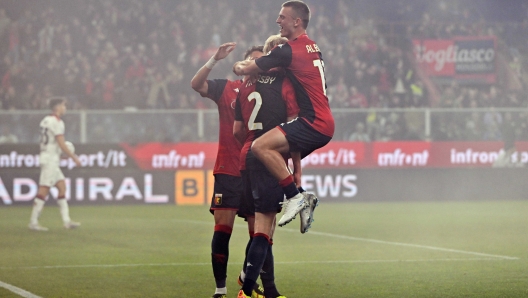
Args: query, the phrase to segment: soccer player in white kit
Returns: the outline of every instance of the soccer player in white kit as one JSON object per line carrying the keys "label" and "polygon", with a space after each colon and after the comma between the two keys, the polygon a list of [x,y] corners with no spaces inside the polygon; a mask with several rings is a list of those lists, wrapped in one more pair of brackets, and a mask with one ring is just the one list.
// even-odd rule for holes
{"label": "soccer player in white kit", "polygon": [[54,186],[58,188],[58,193],[57,202],[60,208],[60,212],[65,229],[73,229],[79,227],[80,223],[71,221],[69,214],[68,202],[65,198],[66,186],[63,173],[60,168],[60,156],[62,151],[75,161],[77,166],[82,165],[77,155],[70,151],[66,145],[64,136],[65,126],[60,117],[66,113],[66,98],[51,98],[49,101],[49,106],[53,113],[45,117],[40,123],[40,170],[39,187],[37,195],[34,200],[33,207],[30,218],[29,229],[37,231],[48,231],[48,228],[39,225],[38,219],[48,196],[50,188]]}

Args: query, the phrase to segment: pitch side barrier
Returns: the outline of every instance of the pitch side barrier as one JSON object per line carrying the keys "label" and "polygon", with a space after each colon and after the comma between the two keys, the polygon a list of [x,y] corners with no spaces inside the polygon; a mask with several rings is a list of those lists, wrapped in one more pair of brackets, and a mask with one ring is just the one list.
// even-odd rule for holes
{"label": "pitch side barrier", "polygon": [[[516,152],[504,159],[503,142],[332,142],[323,148],[316,151],[302,161],[303,169],[303,188],[316,193],[323,201],[332,202],[356,201],[361,202],[394,201],[481,200],[508,199],[525,199],[528,195],[528,186],[525,182],[526,170],[525,166],[528,162],[528,142],[516,142]],[[208,204],[213,192],[213,169],[217,148],[216,142],[199,143],[164,143],[116,144],[76,144],[76,151],[83,165],[77,168],[71,159],[63,159],[60,164],[66,177],[67,191],[66,195],[71,204],[156,204],[201,205]],[[39,166],[38,145],[0,145],[0,206],[30,204],[38,189]],[[56,196],[56,191],[52,188],[52,198]]]}

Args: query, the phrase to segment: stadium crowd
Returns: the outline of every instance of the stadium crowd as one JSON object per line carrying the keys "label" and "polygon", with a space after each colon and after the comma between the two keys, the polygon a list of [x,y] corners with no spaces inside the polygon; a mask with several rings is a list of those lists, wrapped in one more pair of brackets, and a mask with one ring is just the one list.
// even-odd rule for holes
{"label": "stadium crowd", "polygon": [[[215,105],[201,98],[188,86],[192,75],[214,52],[221,43],[235,40],[240,53],[250,45],[261,44],[270,33],[278,32],[275,22],[278,4],[267,1],[218,0],[212,1],[71,0],[17,1],[7,0],[0,5],[0,105],[3,110],[46,109],[45,100],[54,95],[67,96],[72,109],[212,109]],[[309,33],[324,53],[329,98],[333,109],[347,108],[352,109],[384,108],[387,112],[375,113],[365,112],[350,120],[350,114],[336,112],[336,121],[346,121],[345,127],[337,130],[335,139],[367,141],[384,140],[423,139],[410,118],[397,109],[428,108],[482,108],[499,107],[514,108],[527,106],[528,28],[528,4],[521,1],[501,14],[493,13],[495,8],[460,0],[446,0],[430,3],[415,0],[379,1],[332,1],[308,1],[313,13]],[[412,56],[412,38],[438,39],[459,36],[488,36],[496,36],[499,51],[504,59],[500,61],[513,75],[498,73],[497,83],[490,85],[464,85],[453,81],[438,87],[437,99],[418,74]],[[433,139],[500,139],[501,113],[488,112],[434,117]],[[221,69],[231,78],[230,66],[240,57],[232,54]],[[528,127],[527,115],[515,114],[515,122]]]}

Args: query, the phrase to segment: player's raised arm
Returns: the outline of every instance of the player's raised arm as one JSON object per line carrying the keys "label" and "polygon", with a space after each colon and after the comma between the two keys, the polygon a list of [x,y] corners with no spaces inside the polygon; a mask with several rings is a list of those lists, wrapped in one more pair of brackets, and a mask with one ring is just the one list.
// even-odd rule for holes
{"label": "player's raised arm", "polygon": [[208,89],[207,78],[215,64],[226,57],[234,50],[236,46],[236,42],[230,42],[222,44],[217,51],[209,60],[205,65],[200,68],[191,81],[191,87],[196,91],[203,97],[207,96]]}
{"label": "player's raised arm", "polygon": [[254,60],[246,60],[242,61],[239,61],[235,63],[233,67],[233,71],[235,74],[240,76],[245,75],[251,75],[263,72],[257,65]]}

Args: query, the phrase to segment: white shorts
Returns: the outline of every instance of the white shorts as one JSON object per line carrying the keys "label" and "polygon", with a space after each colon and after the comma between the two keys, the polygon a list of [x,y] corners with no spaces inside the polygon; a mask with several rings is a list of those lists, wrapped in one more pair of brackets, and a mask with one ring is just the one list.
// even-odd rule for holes
{"label": "white shorts", "polygon": [[44,186],[51,187],[57,185],[55,184],[61,180],[64,180],[65,178],[59,166],[59,164],[41,164],[41,168],[39,182],[39,186]]}

